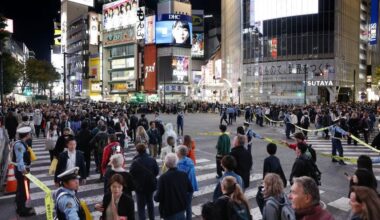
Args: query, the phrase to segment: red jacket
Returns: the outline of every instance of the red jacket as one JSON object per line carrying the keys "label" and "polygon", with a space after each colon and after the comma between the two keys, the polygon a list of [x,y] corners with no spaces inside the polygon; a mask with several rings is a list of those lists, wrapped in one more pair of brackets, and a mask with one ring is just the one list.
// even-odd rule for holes
{"label": "red jacket", "polygon": [[302,210],[297,210],[296,213],[296,219],[299,220],[334,220],[334,217],[326,210],[322,209],[320,205],[316,205],[318,206],[313,206],[313,207]]}
{"label": "red jacket", "polygon": [[101,171],[103,175],[105,174],[107,167],[108,163],[110,162],[110,158],[112,154],[112,148],[119,145],[120,146],[119,142],[113,142],[111,143],[110,143],[104,148],[103,153],[101,167]]}

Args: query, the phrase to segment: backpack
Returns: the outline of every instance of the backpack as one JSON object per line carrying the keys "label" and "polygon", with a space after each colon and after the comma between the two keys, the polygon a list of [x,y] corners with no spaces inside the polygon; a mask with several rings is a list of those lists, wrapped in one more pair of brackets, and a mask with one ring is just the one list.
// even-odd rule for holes
{"label": "backpack", "polygon": [[315,180],[316,183],[319,187],[321,184],[321,178],[322,174],[315,162],[314,163],[312,159],[306,159],[305,161],[308,167],[309,172],[308,176]]}
{"label": "backpack", "polygon": [[252,218],[250,211],[243,203],[241,204],[231,200],[230,198],[226,196],[228,199],[228,219],[231,220],[251,220]]}
{"label": "backpack", "polygon": [[284,203],[280,204],[278,204],[278,203],[274,197],[269,197],[267,201],[266,202],[266,206],[269,205],[273,206],[277,211],[278,209],[278,220],[296,220],[295,212],[294,211],[291,206],[291,203],[287,197],[288,196],[284,196]]}
{"label": "backpack", "polygon": [[307,116],[305,116],[303,122],[303,126],[304,128],[308,128],[310,125],[310,118]]}
{"label": "backpack", "polygon": [[311,144],[309,144],[308,146],[307,144],[307,149],[309,152],[311,156],[314,163],[316,163],[317,159],[317,155],[315,150],[313,149]]}

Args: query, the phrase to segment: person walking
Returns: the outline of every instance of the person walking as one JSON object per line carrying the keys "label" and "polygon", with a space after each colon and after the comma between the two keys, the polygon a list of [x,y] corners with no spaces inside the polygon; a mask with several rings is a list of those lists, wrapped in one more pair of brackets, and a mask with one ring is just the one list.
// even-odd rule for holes
{"label": "person walking", "polygon": [[154,121],[151,121],[150,123],[150,127],[147,133],[149,138],[148,143],[149,143],[149,147],[150,155],[154,158],[158,157],[157,156],[159,138],[160,135],[158,129],[157,131],[156,125]]}
{"label": "person walking", "polygon": [[7,115],[4,122],[5,127],[7,130],[9,137],[10,140],[16,140],[16,131],[18,126],[18,122],[16,117],[15,117],[13,112],[12,111],[8,111]]}
{"label": "person walking", "polygon": [[310,120],[311,122],[309,115],[309,114],[306,110],[301,118],[300,123],[300,124],[303,129],[306,129],[301,131],[303,132],[303,133],[306,139],[308,138],[308,132],[307,130],[310,126]]}
{"label": "person walking", "polygon": [[46,145],[50,145],[45,147],[48,148],[50,156],[50,161],[52,161],[54,157],[54,149],[56,145],[57,141],[59,137],[58,125],[53,122],[49,128],[47,132],[46,139],[47,137],[46,144]]}
{"label": "person walking", "polygon": [[35,133],[37,138],[39,138],[40,131],[41,127],[42,119],[42,114],[40,109],[35,109],[33,117],[35,132],[37,133]]}
{"label": "person walking", "polygon": [[104,176],[108,168],[110,168],[110,164],[109,164],[111,156],[117,154],[124,156],[124,151],[122,147],[121,147],[117,137],[116,134],[109,134],[108,137],[108,144],[104,147],[102,160],[101,165],[101,172],[103,176]]}
{"label": "person walking", "polygon": [[139,120],[137,124],[137,126],[141,126],[144,127],[145,130],[148,130],[149,128],[149,124],[147,119],[146,118],[145,114],[142,114],[140,119]]}
{"label": "person walking", "polygon": [[104,195],[102,203],[94,205],[96,210],[102,212],[102,220],[109,220],[120,219],[135,220],[134,202],[131,196],[124,193],[124,189],[126,184],[130,183],[126,182],[122,175],[118,174],[114,174],[110,179],[109,186],[109,191]]}
{"label": "person walking", "polygon": [[133,111],[132,114],[130,117],[130,128],[132,133],[132,137],[131,137],[133,142],[135,142],[136,136],[136,132],[138,125],[138,119],[135,115]]}
{"label": "person walking", "polygon": [[184,143],[183,143],[188,149],[188,155],[187,155],[193,162],[195,166],[196,164],[196,155],[195,150],[196,146],[195,141],[190,137],[192,136],[186,135],[184,137]]}
{"label": "person walking", "polygon": [[[57,158],[58,159],[60,154],[63,152],[66,146],[66,141],[68,137],[73,135],[72,130],[69,128],[65,128],[63,133],[58,133],[62,135],[60,136],[59,136],[56,142],[56,144],[53,151],[53,157]],[[61,131],[59,130],[58,130],[59,132]]]}
{"label": "person walking", "polygon": [[32,138],[31,133],[31,127],[23,127],[16,130],[19,136],[19,140],[15,142],[13,149],[12,156],[12,162],[16,164],[15,169],[15,175],[17,183],[17,188],[15,200],[16,202],[16,208],[17,206],[16,212],[19,216],[24,217],[32,216],[36,214],[33,208],[26,207],[26,202],[28,198],[29,200],[27,193],[30,189],[30,183],[29,179],[25,177],[25,173],[26,174],[30,172],[31,160],[30,151],[29,153],[27,144],[28,140]]}
{"label": "person walking", "polygon": [[193,189],[192,184],[189,179],[186,173],[177,169],[177,165],[178,159],[176,155],[170,152],[165,158],[165,164],[168,169],[169,170],[159,177],[157,191],[154,197],[154,200],[159,203],[160,217],[166,220],[185,220],[185,212],[188,207],[189,203],[189,195],[193,193]]}
{"label": "person walking", "polygon": [[216,160],[216,170],[217,174],[216,178],[218,178],[218,179],[222,177],[222,172],[221,161],[224,156],[229,154],[230,152],[231,145],[230,140],[230,138],[228,134],[226,134],[227,126],[225,125],[220,125],[219,128],[222,133],[219,137],[218,140],[216,147],[217,151]]}
{"label": "person walking", "polygon": [[135,145],[137,146],[139,144],[144,144],[148,145],[149,139],[149,137],[146,131],[143,126],[139,126],[138,128],[137,126],[135,141]]}
{"label": "person walking", "polygon": [[91,160],[91,151],[93,150],[91,147],[90,142],[92,138],[91,133],[89,129],[89,124],[86,120],[81,123],[81,128],[76,136],[76,140],[78,148],[78,150],[83,152],[86,166],[87,174],[91,173],[90,172]]}
{"label": "person walking", "polygon": [[250,184],[250,173],[253,163],[251,154],[245,149],[244,145],[246,141],[246,137],[242,135],[237,135],[237,140],[234,147],[232,149],[230,153],[230,155],[234,157],[237,163],[236,167],[235,172],[242,177],[244,184],[244,189],[248,188]]}
{"label": "person walking", "polygon": [[108,136],[107,127],[106,125],[102,125],[101,124],[100,129],[96,134],[91,140],[89,144],[90,144],[91,148],[95,149],[94,150],[93,152],[94,154],[94,158],[96,166],[96,172],[99,172],[100,174],[99,179],[102,180],[103,178],[103,176],[101,170],[101,166],[103,155],[104,148],[105,148],[108,143]]}
{"label": "person walking", "polygon": [[182,112],[181,110],[177,116],[177,134],[181,136],[183,136],[184,120],[184,116],[183,111]]}
{"label": "person walking", "polygon": [[299,143],[297,144],[296,153],[297,157],[292,167],[292,168],[289,181],[292,186],[293,182],[293,178],[298,177],[305,176],[309,176],[313,173],[312,168],[309,164],[313,163],[312,158],[306,155],[307,147],[307,145],[303,143]]}
{"label": "person walking", "polygon": [[192,185],[193,190],[194,191],[189,193],[188,192],[187,198],[186,219],[187,220],[191,220],[192,218],[192,208],[191,203],[193,195],[193,192],[199,191],[198,190],[198,185],[195,172],[195,167],[193,162],[188,156],[187,158],[188,152],[188,147],[184,145],[179,145],[176,154],[177,154],[178,160],[177,167],[179,171],[182,171],[187,174],[188,178]]}
{"label": "person walking", "polygon": [[149,156],[146,151],[146,144],[136,144],[136,150],[138,155],[134,157],[133,161],[130,168],[130,172],[135,182],[135,188],[137,203],[138,212],[139,220],[146,220],[145,209],[146,205],[148,209],[148,216],[149,220],[154,220],[154,214],[153,193],[157,188],[157,180],[156,178],[159,173],[159,169],[156,160]]}

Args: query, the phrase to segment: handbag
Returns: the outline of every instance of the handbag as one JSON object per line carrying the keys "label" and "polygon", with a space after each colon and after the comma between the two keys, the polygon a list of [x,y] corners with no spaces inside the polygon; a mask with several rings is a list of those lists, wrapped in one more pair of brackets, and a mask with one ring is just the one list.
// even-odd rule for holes
{"label": "handbag", "polygon": [[55,173],[58,162],[57,158],[53,157],[55,158],[53,159],[49,168],[49,175],[54,175]]}
{"label": "handbag", "polygon": [[30,160],[33,161],[37,160],[37,156],[36,155],[32,148],[29,146],[27,148],[30,155]]}
{"label": "handbag", "polygon": [[45,149],[48,150],[54,150],[55,146],[55,141],[52,139],[46,139],[45,142]]}
{"label": "handbag", "polygon": [[80,203],[80,205],[85,215],[85,220],[93,220],[93,218],[89,209],[88,206],[84,200],[81,200]]}

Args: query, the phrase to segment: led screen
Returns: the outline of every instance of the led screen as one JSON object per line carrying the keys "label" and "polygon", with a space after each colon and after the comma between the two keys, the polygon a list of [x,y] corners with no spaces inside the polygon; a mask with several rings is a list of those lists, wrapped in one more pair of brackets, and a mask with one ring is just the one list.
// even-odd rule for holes
{"label": "led screen", "polygon": [[189,57],[184,57],[174,56],[172,60],[173,77],[173,81],[176,82],[188,82],[189,64]]}
{"label": "led screen", "polygon": [[156,44],[165,44],[186,45],[191,45],[192,33],[192,21],[190,16],[180,15],[163,15],[161,21],[156,21]]}
{"label": "led screen", "polygon": [[204,55],[204,34],[202,33],[193,33],[192,44],[192,49],[191,51],[192,57],[203,57]]}
{"label": "led screen", "polygon": [[136,0],[120,0],[115,2],[114,2],[104,5],[103,6],[103,20],[104,30],[108,31],[112,29],[119,29],[124,28],[130,25],[131,25],[135,26],[137,21],[138,21],[137,13],[138,7],[138,1]]}

